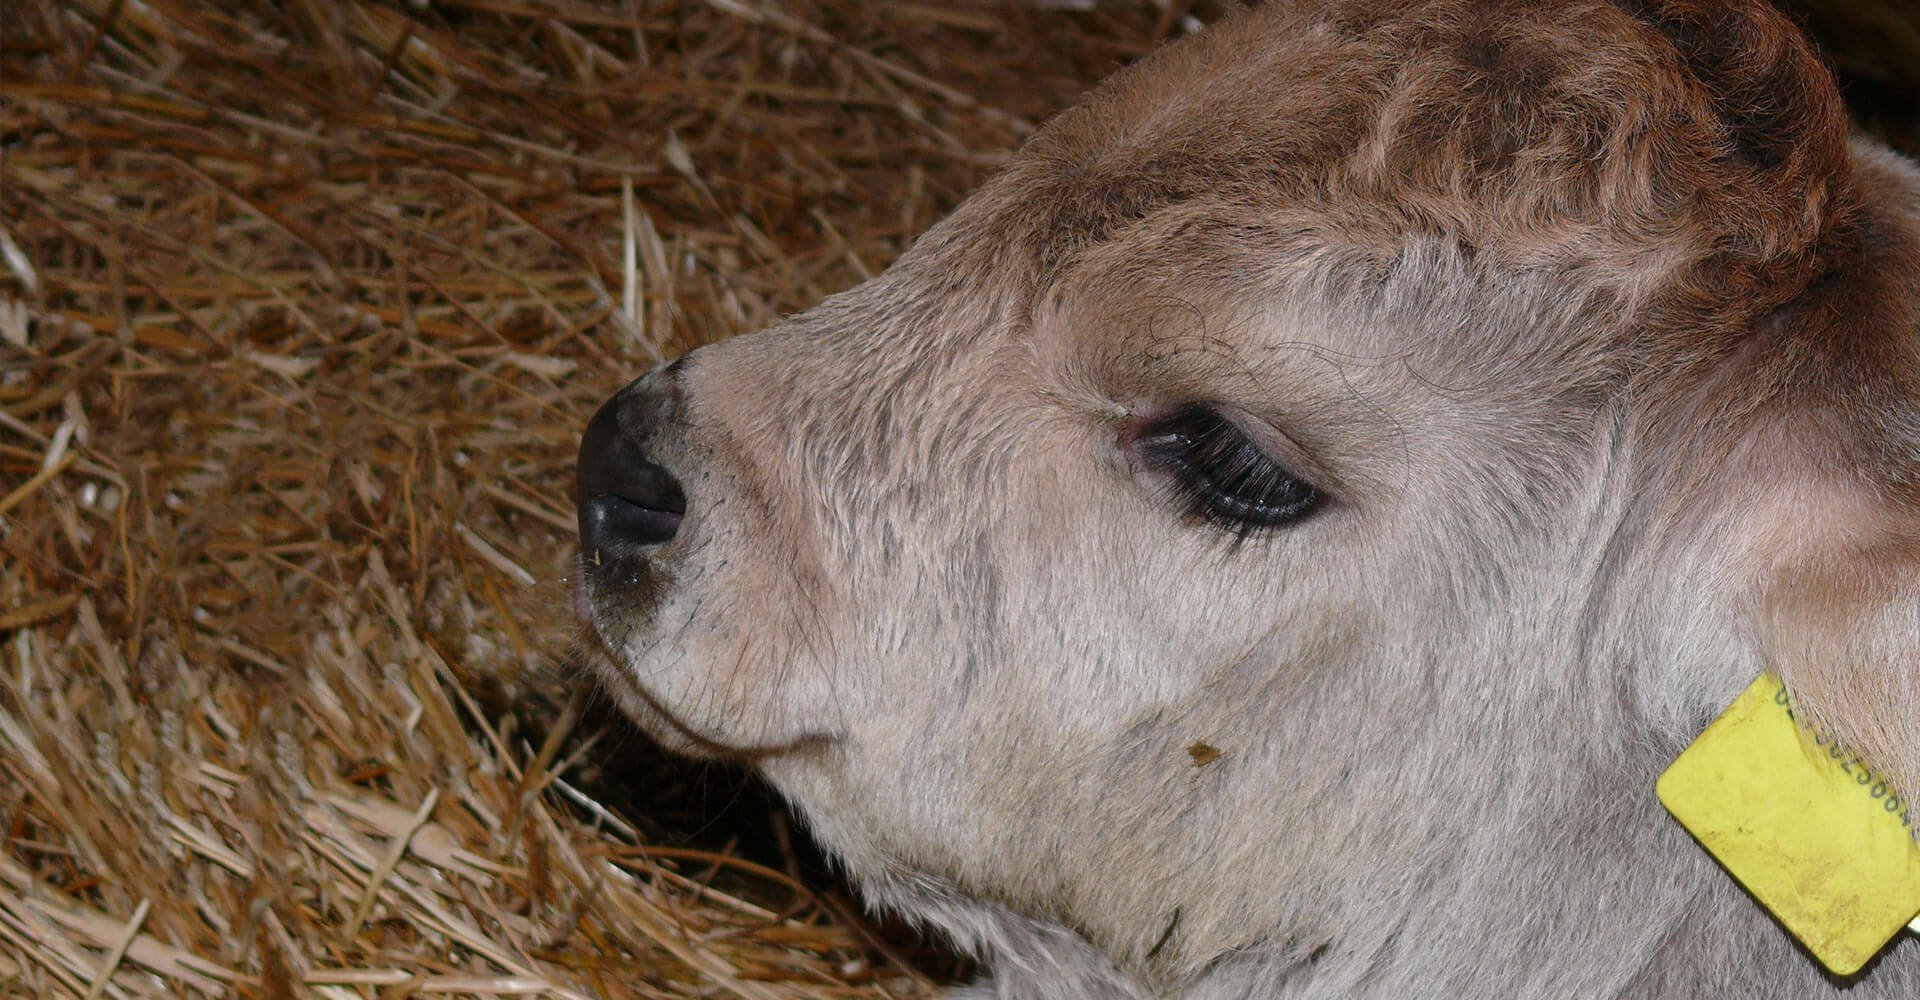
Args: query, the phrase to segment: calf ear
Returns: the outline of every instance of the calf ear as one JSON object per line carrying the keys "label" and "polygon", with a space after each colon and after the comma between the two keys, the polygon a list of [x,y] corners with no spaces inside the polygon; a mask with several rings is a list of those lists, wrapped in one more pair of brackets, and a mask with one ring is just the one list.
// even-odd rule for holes
{"label": "calf ear", "polygon": [[[1755,169],[1827,211],[1798,282],[1776,282],[1785,302],[1770,303],[1716,344],[1724,381],[1704,379],[1736,441],[1733,458],[1710,475],[1725,485],[1744,484],[1746,492],[1731,505],[1745,517],[1726,519],[1740,534],[1759,652],[1818,719],[1894,778],[1909,795],[1920,797],[1920,170],[1890,153],[1847,142],[1836,95],[1802,40],[1790,43],[1768,30],[1765,44],[1737,43],[1745,57],[1707,61],[1716,66],[1750,64],[1756,87],[1727,90],[1747,130],[1797,122],[1780,137],[1801,136],[1810,144],[1799,152],[1759,146]],[[1678,35],[1711,39],[1713,0],[1671,0],[1645,7],[1699,12],[1683,18],[1700,29]],[[1747,9],[1754,0],[1737,0],[1725,9]]]}
{"label": "calf ear", "polygon": [[1771,500],[1751,507],[1746,536],[1757,582],[1756,635],[1765,662],[1800,696],[1812,715],[1895,779],[1908,794],[1920,796],[1920,213],[1911,209],[1920,174],[1905,167],[1893,172],[1869,162],[1843,248],[1823,262],[1825,272],[1746,353],[1756,378],[1741,380],[1764,401],[1753,413],[1761,432],[1748,435],[1743,477]]}
{"label": "calf ear", "polygon": [[1890,776],[1908,794],[1920,794],[1920,541],[1877,531],[1880,536],[1828,541],[1826,552],[1802,554],[1768,572],[1757,610],[1756,634],[1764,664],[1784,680],[1816,724],[1835,734],[1875,769]]}

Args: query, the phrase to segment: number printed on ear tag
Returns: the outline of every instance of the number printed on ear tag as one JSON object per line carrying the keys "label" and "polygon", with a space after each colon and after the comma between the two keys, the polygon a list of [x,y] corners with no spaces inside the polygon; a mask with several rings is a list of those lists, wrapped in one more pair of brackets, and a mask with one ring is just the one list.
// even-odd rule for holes
{"label": "number printed on ear tag", "polygon": [[1842,976],[1855,972],[1920,912],[1920,845],[1915,838],[1916,809],[1835,739],[1801,725],[1785,686],[1771,674],[1762,674],[1669,767],[1657,783],[1658,796],[1671,814],[1830,970]]}

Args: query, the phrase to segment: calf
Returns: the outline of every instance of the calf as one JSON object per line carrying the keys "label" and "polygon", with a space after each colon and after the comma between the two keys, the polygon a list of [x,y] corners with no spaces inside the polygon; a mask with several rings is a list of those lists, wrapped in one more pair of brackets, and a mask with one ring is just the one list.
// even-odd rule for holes
{"label": "calf", "polygon": [[1121,72],[1036,135],[1009,165],[882,275],[774,328],[700,349],[622,389],[591,421],[580,452],[581,614],[604,651],[604,686],[662,742],[689,753],[751,759],[790,800],[876,904],[932,924],[984,957],[991,974],[962,995],[1028,998],[1459,996],[1802,997],[1851,985],[1856,996],[1920,995],[1920,948],[1902,942],[1853,980],[1830,978],[1660,810],[1653,779],[1734,695],[1766,669],[1900,788],[1920,788],[1920,171],[1849,132],[1833,81],[1794,27],[1758,0],[1291,0],[1244,11]]}

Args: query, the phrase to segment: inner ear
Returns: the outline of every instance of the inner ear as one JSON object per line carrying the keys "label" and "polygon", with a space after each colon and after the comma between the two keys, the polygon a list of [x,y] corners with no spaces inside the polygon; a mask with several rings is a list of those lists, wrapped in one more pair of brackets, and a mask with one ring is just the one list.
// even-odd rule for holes
{"label": "inner ear", "polygon": [[1920,539],[1883,537],[1820,553],[1808,553],[1771,571],[1759,604],[1756,633],[1764,663],[1786,683],[1814,723],[1835,734],[1869,764],[1892,777],[1905,794],[1920,794],[1920,595]]}

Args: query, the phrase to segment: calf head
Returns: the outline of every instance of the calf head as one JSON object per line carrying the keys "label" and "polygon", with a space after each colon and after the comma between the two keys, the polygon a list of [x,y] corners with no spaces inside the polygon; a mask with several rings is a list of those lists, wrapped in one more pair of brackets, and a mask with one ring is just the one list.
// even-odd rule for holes
{"label": "calf head", "polygon": [[[1005,996],[1302,995],[1404,990],[1596,995],[1734,980],[1726,949],[1752,949],[1756,993],[1827,985],[1660,813],[1650,787],[1663,763],[1760,669],[1782,672],[1809,706],[1911,789],[1920,789],[1916,718],[1916,333],[1920,331],[1920,176],[1890,153],[1850,143],[1834,84],[1793,27],[1759,2],[1392,2],[1268,3],[1139,61],[1040,132],[1011,164],[881,276],[773,328],[697,350],[618,393],[594,419],[580,454],[581,603],[609,691],[670,747],[754,759],[871,895],[994,955]],[[1912,984],[1912,957],[1885,963],[1876,983]]]}

